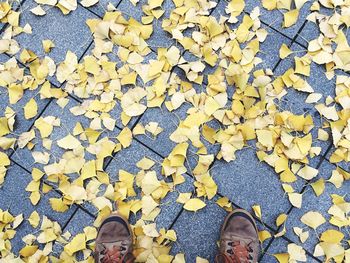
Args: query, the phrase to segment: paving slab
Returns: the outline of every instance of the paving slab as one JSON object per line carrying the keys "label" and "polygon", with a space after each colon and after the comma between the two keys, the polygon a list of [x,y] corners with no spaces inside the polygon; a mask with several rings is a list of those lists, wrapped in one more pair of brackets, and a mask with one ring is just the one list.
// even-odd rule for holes
{"label": "paving slab", "polygon": [[32,180],[31,174],[17,165],[12,163],[7,172],[4,183],[0,189],[0,209],[5,210],[9,210],[10,213],[15,216],[22,214],[25,220],[23,222],[17,229],[17,233],[11,242],[13,247],[12,252],[18,254],[19,250],[26,244],[22,240],[23,237],[29,234],[37,235],[40,228],[40,223],[38,228],[33,228],[27,220],[33,211],[37,211],[40,216],[41,220],[44,215],[50,219],[59,223],[62,228],[69,220],[73,213],[78,208],[74,205],[72,206],[64,213],[55,212],[51,207],[49,202],[49,198],[56,198],[61,196],[57,192],[51,191],[47,194],[42,194],[39,202],[35,207],[29,199],[30,193],[25,190],[27,186]]}
{"label": "paving slab", "polygon": [[275,220],[279,214],[287,212],[291,206],[281,186],[281,183],[277,174],[268,164],[260,162],[256,156],[255,150],[249,147],[235,153],[237,159],[228,163],[223,160],[216,161],[211,170],[212,177],[217,184],[219,193],[229,198],[235,204],[249,211],[252,211],[252,205],[260,205],[263,215],[261,220],[271,227],[275,227]]}
{"label": "paving slab", "polygon": [[[300,220],[301,216],[310,210],[320,211],[328,219],[328,210],[331,204],[331,193],[346,195],[349,191],[349,182],[345,182],[341,190],[326,182],[326,192],[317,198],[307,181],[300,178],[292,185],[296,191],[303,192],[303,208],[292,208],[287,196],[282,189],[278,174],[267,164],[259,161],[254,148],[256,141],[248,141],[246,148],[236,153],[237,159],[229,163],[222,160],[216,160],[209,171],[218,186],[219,195],[226,196],[236,205],[252,212],[252,206],[259,204],[262,210],[262,222],[258,222],[258,229],[271,231],[272,235],[279,230],[275,226],[275,220],[279,214],[290,212],[286,225],[287,231],[286,238],[268,239],[262,245],[263,254],[261,262],[278,262],[271,254],[287,252],[287,243],[294,242],[302,246],[312,254],[321,232],[329,228],[335,229],[328,222],[319,227],[316,232],[309,229],[310,237],[303,245],[293,233],[293,225],[308,229]],[[103,17],[108,3],[112,4],[128,18],[132,17],[141,22],[144,15],[142,8],[149,0],[140,0],[136,7],[128,0],[102,0],[96,5],[86,8],[80,5],[68,15],[64,16],[58,8],[45,6],[47,16],[37,17],[29,11],[38,4],[34,0],[24,0],[22,5],[21,26],[29,23],[33,29],[33,34],[22,34],[16,37],[21,47],[32,50],[41,58],[45,55],[41,41],[45,39],[51,39],[56,45],[48,55],[57,63],[64,61],[68,49],[77,54],[80,61],[86,56],[92,54],[94,45],[90,31],[86,24],[86,19]],[[179,194],[187,192],[194,193],[193,179],[190,175],[198,160],[197,148],[190,144],[185,165],[189,173],[184,175],[185,182],[174,187],[160,203],[161,212],[156,221],[158,228],[174,229],[177,233],[178,241],[174,243],[171,254],[185,252],[187,262],[195,262],[195,257],[200,256],[212,262],[217,251],[217,242],[221,225],[227,213],[215,203],[216,197],[211,200],[204,200],[208,206],[194,213],[184,210],[183,205],[176,202]],[[0,190],[0,209],[8,209],[14,214],[23,213],[26,219],[34,210],[58,222],[67,231],[74,235],[81,233],[86,226],[93,226],[97,210],[91,203],[86,202],[80,206],[73,205],[66,213],[57,213],[52,210],[48,199],[61,196],[54,190],[44,195],[37,206],[32,206],[28,198],[29,193],[24,190],[31,180],[30,172],[34,166],[43,170],[43,164],[34,163],[30,149],[25,148],[16,150],[10,158],[20,165],[14,163],[10,166],[3,186]],[[256,6],[260,8],[262,27],[268,31],[267,39],[259,45],[260,51],[257,56],[263,60],[255,69],[273,69],[275,75],[283,74],[287,69],[294,66],[294,57],[306,54],[307,42],[318,37],[319,31],[317,26],[306,20],[312,1],[307,1],[300,13],[297,23],[289,28],[282,28],[284,10],[267,11],[262,5],[261,1],[246,0],[245,14],[251,13]],[[186,118],[190,103],[185,103],[178,109],[170,113],[164,106],[160,108],[148,108],[142,116],[132,118],[127,126],[132,129],[138,122],[144,126],[150,122],[157,122],[164,130],[154,139],[151,134],[135,136],[130,147],[121,150],[112,157],[105,160],[105,169],[113,185],[119,179],[118,172],[122,169],[135,175],[141,170],[135,164],[145,156],[157,162],[152,169],[156,171],[159,180],[172,181],[162,175],[162,162],[176,145],[170,138],[182,119]],[[40,100],[37,90],[26,90],[21,102],[10,106],[17,112],[14,136],[30,129],[36,118],[25,120],[22,108],[31,97],[38,102],[38,115],[59,117],[61,121],[60,127],[55,127],[51,137],[53,144],[51,150],[46,150],[43,146],[37,130],[33,151],[44,151],[50,154],[50,163],[59,160],[66,151],[57,146],[56,141],[70,134],[78,121],[85,128],[89,126],[91,120],[84,116],[74,116],[69,109],[89,99],[98,98],[98,95],[87,98],[69,97],[68,105],[63,109],[57,105],[56,100]],[[311,130],[313,145],[321,147],[321,155],[310,159],[310,167],[319,168],[320,173],[312,182],[321,177],[327,180],[336,166],[328,162],[333,149],[327,152],[332,142],[317,140],[317,131],[324,121],[311,104],[304,103],[308,94],[289,88],[287,93],[276,105],[283,110],[288,110],[296,114],[311,114],[315,123],[315,128]],[[165,11],[162,17],[153,21],[154,32],[147,42],[153,51],[160,47],[178,46],[187,61],[201,60],[187,51],[162,29],[162,21],[168,18],[174,6],[173,0],[164,0],[161,8]],[[312,75],[306,79],[316,92],[323,94],[322,103],[328,96],[334,96],[335,79],[326,79],[324,67],[312,63],[311,68]],[[122,128],[120,101],[116,100],[116,105],[109,114],[117,121],[114,131],[103,131],[103,136],[115,142],[117,136]],[[30,233],[36,233],[39,229],[33,229],[26,220],[18,228],[18,233],[12,241],[16,254],[23,245],[22,237]],[[192,85],[197,93],[206,91],[208,75],[213,73],[218,68],[205,65],[203,85]],[[219,0],[217,6],[209,12],[218,20],[225,12],[227,1]],[[282,44],[286,44],[295,52],[280,63],[279,50]],[[202,138],[201,139],[210,154],[216,155],[220,149],[220,145],[212,145]],[[9,106],[6,89],[0,88],[0,94],[7,98],[0,100],[0,112]],[[118,47],[115,46],[112,54],[107,54],[108,59],[117,62],[117,68],[123,64],[117,56]],[[53,250],[53,256],[59,256],[64,246],[56,241]],[[178,66],[171,71],[177,74],[181,80],[186,81],[186,76]],[[129,222],[134,223],[141,217],[140,213],[130,215]],[[151,52],[145,59],[145,63],[157,58],[156,52]],[[308,254],[306,262],[322,262],[323,258],[315,259]],[[143,83],[138,76],[136,86],[147,87],[153,83]],[[184,30],[184,36],[191,36],[197,27]],[[230,99],[236,88],[230,85],[227,89]],[[216,129],[221,126],[214,120],[207,124]],[[349,163],[342,162],[337,164],[350,171]],[[134,186],[138,198],[142,197],[141,188]],[[91,161],[95,156],[86,152],[84,158]],[[57,86],[66,87],[53,78],[48,78]],[[8,60],[8,56],[0,55],[1,64]],[[78,253],[76,260],[81,262],[84,258],[82,253]],[[130,89],[133,85],[122,86],[123,93]],[[68,174],[71,180],[77,179],[78,174]],[[341,229],[346,235],[346,240],[350,238],[347,230]],[[238,27],[238,23],[229,25],[230,29]],[[227,101],[227,108],[231,107],[231,101]],[[346,73],[336,71],[337,75]],[[242,21],[244,14],[238,17]],[[72,92],[71,96],[77,96]]]}
{"label": "paving slab", "polygon": [[[208,260],[213,263],[218,250],[218,242],[220,235],[220,230],[225,218],[229,214],[224,209],[218,206],[215,202],[216,198],[210,200],[205,200],[206,207],[194,213],[183,210],[181,214],[175,223],[172,228],[176,231],[178,239],[172,248],[171,253],[173,255],[180,253],[185,253],[186,262],[196,262],[196,255]],[[257,221],[257,224],[259,231],[266,230],[266,227]],[[267,239],[262,245],[262,251],[264,251],[266,246],[269,243]]]}
{"label": "paving slab", "polygon": [[[89,226],[93,227],[94,222],[95,218],[90,215],[83,210],[79,208],[78,208],[69,222],[62,231],[64,235],[64,233],[68,232],[70,233],[72,238],[78,234],[83,233],[84,233],[84,228]],[[59,242],[55,242],[52,255],[56,257],[59,257],[62,252],[64,248],[64,244],[62,244]],[[77,260],[84,260],[83,255],[81,252],[77,252],[75,256]],[[86,247],[89,248],[89,246]],[[90,249],[92,248],[91,246]]]}
{"label": "paving slab", "polygon": [[[30,10],[38,5],[34,0],[26,0],[22,7],[22,12],[20,22],[20,26],[23,26],[28,23],[32,28],[32,34],[25,34],[23,33],[15,37],[15,39],[21,47],[21,51],[16,55],[19,59],[20,52],[25,48],[33,51],[37,56],[42,57],[46,55],[43,49],[42,40],[50,39],[56,45],[47,56],[51,57],[56,63],[62,62],[65,59],[67,51],[71,51],[76,54],[79,59],[92,40],[91,32],[86,24],[87,19],[97,18],[98,17],[79,5],[76,10],[73,11],[67,15],[63,15],[61,11],[55,7],[53,8],[43,7],[47,14],[41,17],[33,14]],[[60,84],[55,78],[50,78],[56,86],[60,86]]]}
{"label": "paving slab", "polygon": [[[330,215],[328,214],[328,210],[332,205],[332,199],[331,194],[336,194],[340,196],[345,196],[345,200],[349,202],[348,194],[350,187],[350,181],[345,181],[342,187],[338,189],[331,183],[326,182],[325,191],[318,198],[315,194],[311,186],[307,186],[303,194],[303,203],[301,209],[294,208],[289,215],[286,222],[286,226],[287,232],[286,237],[302,247],[307,251],[313,254],[315,246],[319,241],[319,237],[325,230],[330,229],[338,230],[338,228],[329,223]],[[320,212],[323,215],[327,222],[319,226],[315,231],[304,224],[300,220],[303,215],[310,211]],[[336,166],[325,160],[320,167],[318,176],[312,181],[322,178],[327,181],[332,176],[332,171],[336,169]],[[305,231],[309,231],[309,238],[302,244],[298,237],[294,234],[293,227],[300,227]],[[345,236],[346,240],[350,237],[345,228],[340,230]],[[318,257],[319,260],[324,261],[324,257]]]}
{"label": "paving slab", "polygon": [[184,210],[179,217],[173,227],[177,234],[178,240],[172,247],[171,254],[175,255],[178,253],[185,253],[186,262],[195,262],[196,255],[206,259],[213,263],[217,249],[217,241],[219,238],[220,228],[223,222],[227,212],[221,208],[213,201],[206,201],[207,206],[204,208],[194,213]]}
{"label": "paving slab", "polygon": [[[158,180],[164,180],[167,182],[171,182],[171,178],[165,178],[162,174],[162,169],[161,165],[163,158],[154,152],[135,140],[134,140],[130,147],[122,150],[115,155],[109,165],[107,166],[106,171],[109,175],[110,181],[113,183],[119,180],[119,171],[123,170],[135,175],[141,170],[135,164],[145,157],[155,161],[155,165],[150,169],[156,172]],[[160,203],[161,211],[156,220],[157,226],[159,228],[163,227],[168,228],[182,209],[182,204],[175,202],[180,192],[191,192],[194,190],[193,181],[188,175],[184,175],[186,181],[180,185],[176,185]],[[134,188],[139,200],[141,197],[141,189],[134,185]],[[132,216],[130,218],[131,222],[135,223],[140,216],[138,213],[136,217]],[[90,205],[88,208],[91,213],[96,213],[96,209]]]}

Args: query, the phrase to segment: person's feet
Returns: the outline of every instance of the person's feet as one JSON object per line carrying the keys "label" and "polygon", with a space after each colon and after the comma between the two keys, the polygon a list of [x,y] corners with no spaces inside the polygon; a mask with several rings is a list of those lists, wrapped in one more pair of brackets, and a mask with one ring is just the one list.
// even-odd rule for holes
{"label": "person's feet", "polygon": [[220,243],[219,253],[216,257],[216,263],[254,263],[258,262],[258,257],[260,250],[260,248],[257,227],[253,218],[247,211],[240,209],[236,209],[227,216],[225,220],[221,230]]}
{"label": "person's feet", "polygon": [[128,223],[125,219],[120,216],[116,214],[112,214],[103,221],[99,229],[96,241],[94,257],[96,263],[128,263],[134,262],[134,257],[132,253],[133,236],[132,232]]}

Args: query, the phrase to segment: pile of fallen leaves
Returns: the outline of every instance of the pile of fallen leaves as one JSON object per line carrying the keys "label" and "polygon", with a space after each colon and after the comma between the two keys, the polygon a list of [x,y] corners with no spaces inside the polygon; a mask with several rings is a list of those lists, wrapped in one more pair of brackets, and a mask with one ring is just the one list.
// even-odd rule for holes
{"label": "pile of fallen leaves", "polygon": [[[28,149],[36,165],[32,172],[32,180],[26,188],[32,204],[37,206],[43,194],[57,190],[62,194],[60,198],[49,198],[52,210],[64,213],[74,204],[81,205],[88,203],[97,209],[94,226],[85,227],[83,232],[73,237],[68,231],[63,232],[60,225],[35,211],[27,218],[0,209],[0,257],[9,262],[72,262],[79,253],[81,259],[91,262],[97,225],[116,208],[125,217],[137,216],[136,223],[132,225],[135,238],[135,255],[138,262],[185,262],[184,254],[170,255],[171,246],[177,239],[175,231],[157,227],[156,219],[160,212],[162,200],[184,183],[186,172],[193,177],[195,191],[178,193],[177,202],[183,204],[184,209],[195,212],[206,207],[205,200],[217,197],[218,188],[210,173],[210,168],[215,160],[233,161],[237,151],[243,150],[251,141],[255,146],[257,158],[272,167],[278,175],[283,189],[293,207],[302,208],[303,195],[292,187],[297,180],[310,184],[316,196],[322,195],[329,182],[340,188],[345,180],[350,180],[350,174],[340,167],[336,168],[328,180],[318,176],[318,170],[310,165],[310,160],[320,155],[323,149],[315,143],[331,139],[333,144],[329,161],[333,163],[349,162],[350,156],[350,78],[346,73],[350,71],[350,49],[345,32],[350,25],[350,1],[321,0],[310,3],[306,0],[261,0],[264,11],[279,9],[283,14],[282,27],[287,28],[297,23],[300,10],[307,2],[310,13],[307,19],[319,28],[319,37],[308,42],[308,49],[302,54],[283,43],[279,49],[280,59],[294,59],[294,64],[281,75],[276,75],[264,65],[259,46],[268,40],[269,35],[259,18],[261,10],[257,7],[247,14],[244,0],[233,0],[225,3],[225,14],[218,17],[210,15],[217,2],[205,0],[171,0],[174,7],[166,17],[162,7],[164,0],[149,0],[142,6],[135,0],[129,0],[138,8],[142,8],[144,16],[138,21],[109,4],[103,19],[87,19],[86,24],[92,33],[94,42],[91,49],[81,60],[72,51],[67,51],[65,60],[57,64],[50,57],[50,51],[56,47],[51,39],[41,41],[45,56],[37,56],[32,50],[21,48],[15,39],[18,34],[32,34],[31,25],[20,26],[21,11],[16,11],[9,2],[0,2],[0,22],[7,25],[0,39],[0,52],[10,56],[8,60],[0,64],[0,91],[8,94],[8,105],[0,118],[0,184],[6,183],[6,171],[12,163],[7,155],[12,150]],[[161,106],[171,113],[187,106],[186,115],[169,138],[177,144],[160,164],[161,169],[156,169],[156,161],[146,156],[133,165],[139,169],[137,175],[121,169],[117,172],[117,182],[104,170],[106,162],[116,154],[131,146],[134,138],[145,134],[156,140],[163,129],[158,122],[130,125],[148,109]],[[314,256],[337,262],[350,260],[349,252],[344,230],[350,223],[350,205],[343,197],[333,194],[328,222],[341,230],[329,229],[320,234],[318,243],[314,249]],[[52,100],[63,110],[75,116],[83,116],[84,123],[76,122],[72,130],[63,129],[59,115],[39,116],[37,100],[32,97],[18,113],[11,108],[29,91],[35,91],[35,97],[41,100]],[[47,8],[59,8],[65,16],[81,6],[88,7],[98,4],[98,0],[83,0],[78,4],[76,0],[34,0],[38,5],[29,11],[38,16],[45,16]],[[319,116],[310,113],[296,114],[278,106],[290,90],[308,94],[305,103],[313,105]],[[322,68],[329,81],[335,78],[333,97],[316,92],[308,81],[313,63]],[[317,211],[309,211],[301,217],[301,225],[292,229],[303,244],[310,237],[306,226],[315,230],[327,220]],[[154,32],[154,25],[161,20],[161,28],[177,43],[168,48],[157,48],[155,52],[147,43]],[[40,227],[38,231],[22,238],[25,244],[17,256],[11,252],[11,242],[24,219],[34,227]],[[280,262],[307,261],[305,250],[300,246],[290,243],[287,252],[273,255]],[[20,134],[16,133],[16,115],[24,115],[25,120],[32,120],[33,126],[27,131]],[[276,218],[277,238],[286,234],[287,214],[281,214]],[[229,212],[233,209],[227,197],[221,197],[215,202]],[[195,168],[190,169],[187,162],[190,147],[197,157]],[[60,243],[63,248],[59,255],[54,255],[51,250],[54,242]],[[266,229],[258,233],[262,242],[273,236]],[[206,147],[210,144],[219,146],[220,150],[215,154]],[[257,217],[261,218],[261,207],[257,205],[252,208]],[[60,89],[50,83],[51,78],[64,85]],[[70,107],[70,95],[80,102]]]}

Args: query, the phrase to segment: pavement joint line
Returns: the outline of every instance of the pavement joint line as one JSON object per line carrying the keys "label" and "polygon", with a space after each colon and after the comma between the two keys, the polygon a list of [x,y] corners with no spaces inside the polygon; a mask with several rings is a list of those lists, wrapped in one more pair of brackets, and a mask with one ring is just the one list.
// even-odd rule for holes
{"label": "pavement joint line", "polygon": [[[5,23],[4,25],[0,30],[0,36],[10,25],[9,23]],[[27,0],[21,0],[23,1],[19,1],[19,3],[18,7],[16,7],[14,11],[18,12],[18,11],[26,1]]]}
{"label": "pavement joint line", "polygon": [[[58,190],[55,186],[50,184],[50,183],[43,179],[40,179],[40,182],[43,183],[47,184],[52,187],[53,187],[53,190],[62,197],[63,196],[61,191]],[[29,175],[31,175],[31,173],[28,169],[24,167],[20,164],[15,161],[11,160],[13,162],[14,166],[18,166],[19,168],[23,170]],[[64,229],[66,225],[70,222],[71,219],[74,215],[76,211],[79,207],[80,205],[73,204],[70,208],[75,207],[76,210],[73,213],[70,218],[70,220],[69,218],[62,227],[62,229]]]}
{"label": "pavement joint line", "polygon": [[81,4],[81,2],[78,2],[78,5],[91,13],[95,15],[99,18],[101,19],[104,18],[89,8],[86,7]]}
{"label": "pavement joint line", "polygon": [[176,223],[178,219],[179,219],[183,212],[185,210],[183,206],[182,206],[180,211],[179,211],[174,219],[170,225],[168,229],[172,229]]}
{"label": "pavement joint line", "polygon": [[[66,80],[59,85],[59,86],[57,85],[47,78],[45,78],[45,80],[50,82],[50,85],[54,86],[55,88],[59,88],[61,89],[68,94],[68,96],[75,100],[80,102],[81,104],[82,102],[82,100],[81,100],[73,94],[71,94],[65,90],[63,86],[68,82]],[[29,66],[28,66],[20,61],[15,55],[10,55],[6,53],[2,53],[5,55],[10,58],[15,58],[17,63],[18,64],[27,70],[30,70]],[[78,64],[84,56],[86,52],[86,50],[85,50],[81,57],[78,60]],[[93,42],[93,40],[92,40],[89,45],[88,48],[90,47]],[[59,64],[58,62],[57,66]],[[27,0],[23,0],[25,1]],[[29,64],[30,66],[30,63]]]}
{"label": "pavement joint line", "polygon": [[271,240],[270,240],[259,257],[258,263],[259,262],[264,258],[264,257],[267,253],[270,247],[276,238],[273,236],[272,236]]}
{"label": "pavement joint line", "polygon": [[[71,221],[73,217],[74,217],[77,212],[79,208],[78,206],[77,206],[72,214],[65,224],[62,226],[62,233],[63,231]],[[55,239],[55,241],[54,244],[56,241]]]}
{"label": "pavement joint line", "polygon": [[[290,44],[288,46],[290,49],[291,47],[294,43],[298,45],[300,44],[297,42],[296,41],[297,38],[299,33],[302,31],[306,23],[305,21],[302,26],[299,29],[296,34],[291,40],[292,40]],[[274,67],[272,71],[274,72],[280,64],[283,59],[280,58],[276,65]]]}
{"label": "pavement joint line", "polygon": [[[40,118],[47,108],[51,103],[53,100],[53,98],[50,98],[48,102],[41,111],[35,118],[32,122],[29,128],[26,132],[29,132],[33,127],[37,119],[38,120]],[[9,158],[12,160],[11,158],[13,154],[17,151],[18,147],[18,144],[16,144],[13,150],[9,155]]]}
{"label": "pavement joint line", "polygon": [[[132,138],[143,146],[163,159],[166,157],[164,157],[159,153],[150,147],[145,144],[141,141],[135,137],[133,136]],[[110,159],[111,160],[108,160],[105,167],[104,168],[104,169],[108,169],[107,168],[114,159],[116,155],[119,152],[114,152],[116,153],[113,153]],[[118,126],[117,128],[119,129]]]}

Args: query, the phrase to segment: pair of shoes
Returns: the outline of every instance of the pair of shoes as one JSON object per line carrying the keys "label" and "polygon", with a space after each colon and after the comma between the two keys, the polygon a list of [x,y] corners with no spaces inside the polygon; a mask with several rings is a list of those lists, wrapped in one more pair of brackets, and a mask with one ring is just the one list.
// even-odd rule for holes
{"label": "pair of shoes", "polygon": [[[247,211],[240,209],[236,209],[227,216],[221,229],[220,244],[219,252],[215,259],[215,263],[255,263],[258,261],[259,249],[260,249],[257,228],[253,218]],[[127,220],[117,214],[112,214],[101,223],[96,240],[95,257],[95,263],[127,263],[134,262],[134,257],[132,253],[133,235]]]}

